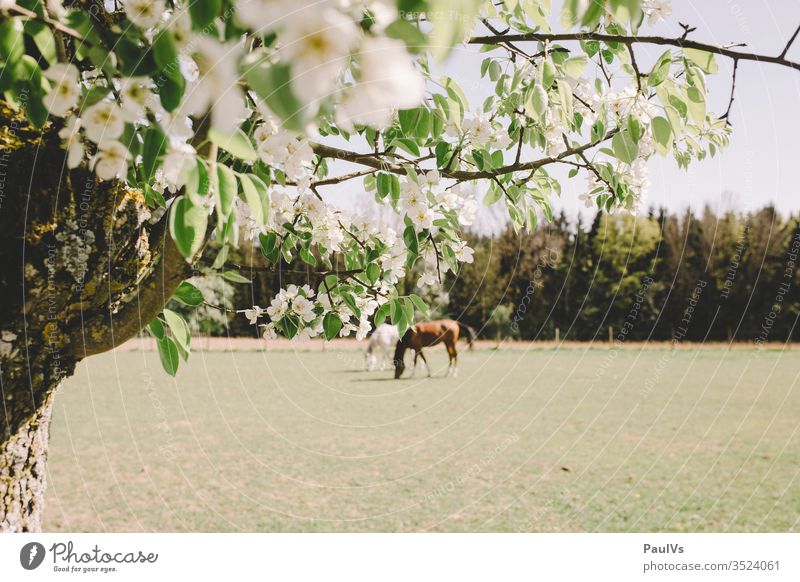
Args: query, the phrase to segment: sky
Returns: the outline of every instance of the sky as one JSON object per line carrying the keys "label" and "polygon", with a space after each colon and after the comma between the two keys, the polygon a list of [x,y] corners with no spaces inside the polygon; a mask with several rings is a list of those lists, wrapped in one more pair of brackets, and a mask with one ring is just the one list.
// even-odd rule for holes
{"label": "sky", "polygon": [[[699,211],[707,204],[716,210],[751,210],[771,203],[785,213],[800,211],[800,72],[773,64],[742,61],[738,68],[735,99],[730,118],[733,128],[730,146],[716,157],[693,163],[688,170],[679,169],[673,159],[656,156],[649,162],[651,173],[651,188],[645,207],[664,207],[677,213],[689,207]],[[673,16],[665,23],[645,27],[641,33],[680,37],[683,32],[678,23],[682,22],[698,28],[688,38],[719,45],[744,42],[748,45],[740,50],[764,54],[779,54],[800,22],[800,0],[673,0]],[[441,66],[441,71],[457,80],[469,98],[471,108],[477,109],[494,86],[480,79],[479,66],[482,58],[473,47],[458,47]],[[709,110],[722,114],[727,108],[731,85],[732,61],[718,55],[719,73],[709,77]],[[562,179],[562,196],[551,200],[556,211],[563,209],[573,219],[582,211],[586,217],[594,212],[585,209],[577,197],[585,191],[585,180],[579,176],[573,180]],[[640,69],[647,70],[666,47],[640,45],[635,48]],[[800,62],[800,37],[786,56]],[[558,30],[558,2],[554,2],[554,29]]]}

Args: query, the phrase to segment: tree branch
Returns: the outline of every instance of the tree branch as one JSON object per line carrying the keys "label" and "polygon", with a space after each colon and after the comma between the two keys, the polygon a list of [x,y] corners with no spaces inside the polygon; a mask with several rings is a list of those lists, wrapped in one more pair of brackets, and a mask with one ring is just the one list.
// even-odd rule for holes
{"label": "tree branch", "polygon": [[165,227],[160,235],[161,256],[159,262],[138,286],[134,295],[116,314],[106,311],[92,320],[86,321],[82,327],[71,334],[69,348],[70,355],[80,359],[113,349],[132,338],[150,322],[162,309],[183,280],[191,274],[191,267],[178,250]]}
{"label": "tree branch", "polygon": [[[491,170],[475,171],[447,170],[439,170],[443,177],[460,181],[465,181],[481,179],[490,179],[503,175],[520,171],[535,170],[544,166],[559,162],[565,158],[584,152],[612,138],[619,130],[615,129],[610,131],[603,137],[588,143],[568,149],[557,155],[526,162],[517,162]],[[400,175],[406,175],[405,167],[380,160],[371,155],[354,152],[321,144],[311,144],[316,154],[326,157],[334,158]]]}
{"label": "tree branch", "polygon": [[729,101],[726,111],[719,119],[725,119],[727,124],[731,125],[729,117],[734,100],[735,96],[736,80],[737,76],[738,64],[738,59],[734,59],[734,63],[733,68],[731,89]]}
{"label": "tree branch", "polygon": [[508,42],[537,41],[541,42],[550,41],[598,41],[610,43],[620,43],[629,46],[635,44],[650,44],[700,50],[734,59],[770,63],[788,67],[800,71],[800,63],[786,59],[785,54],[798,33],[796,32],[784,52],[776,56],[733,50],[729,47],[719,46],[681,38],[671,38],[656,36],[631,36],[610,34],[595,32],[577,32],[573,33],[529,33],[494,35],[478,36],[470,38],[468,44],[499,44]]}

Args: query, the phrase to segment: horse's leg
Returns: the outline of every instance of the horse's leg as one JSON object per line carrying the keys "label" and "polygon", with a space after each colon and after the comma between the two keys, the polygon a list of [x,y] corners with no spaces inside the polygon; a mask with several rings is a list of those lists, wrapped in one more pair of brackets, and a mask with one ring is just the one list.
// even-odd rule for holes
{"label": "horse's leg", "polygon": [[448,377],[449,376],[457,377],[457,353],[454,345],[447,345],[447,348],[449,359]]}
{"label": "horse's leg", "polygon": [[414,360],[412,370],[411,377],[412,379],[415,375],[417,367],[417,361],[420,354],[420,352],[415,350]]}
{"label": "horse's leg", "polygon": [[386,365],[388,358],[388,350],[386,345],[382,344],[379,348],[381,356],[380,355],[379,369],[382,371],[386,369]]}
{"label": "horse's leg", "polygon": [[421,349],[418,353],[422,358],[427,370],[427,374],[430,379],[431,376],[431,371],[429,365],[425,356]]}

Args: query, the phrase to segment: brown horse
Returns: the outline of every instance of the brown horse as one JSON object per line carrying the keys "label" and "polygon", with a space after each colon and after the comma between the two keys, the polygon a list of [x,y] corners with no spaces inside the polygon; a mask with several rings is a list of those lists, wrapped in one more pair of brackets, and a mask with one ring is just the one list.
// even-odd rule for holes
{"label": "brown horse", "polygon": [[421,357],[427,369],[429,378],[432,374],[422,348],[444,343],[448,353],[450,362],[447,375],[457,376],[457,360],[456,343],[459,337],[463,333],[468,341],[469,349],[473,350],[473,343],[477,336],[473,328],[465,324],[452,320],[440,320],[420,323],[407,331],[402,338],[398,341],[394,357],[395,371],[395,379],[400,378],[405,369],[404,356],[406,350],[411,349],[415,350],[414,365],[412,372],[412,378],[417,366],[417,359]]}

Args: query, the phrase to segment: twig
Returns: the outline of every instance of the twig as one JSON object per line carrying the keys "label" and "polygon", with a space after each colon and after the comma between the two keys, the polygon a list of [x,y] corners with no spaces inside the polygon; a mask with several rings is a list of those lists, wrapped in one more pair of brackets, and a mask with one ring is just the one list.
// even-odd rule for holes
{"label": "twig", "polygon": [[738,59],[734,59],[734,63],[733,68],[731,89],[729,103],[725,113],[719,119],[725,119],[727,124],[728,125],[732,125],[730,121],[729,117],[734,100],[735,96],[736,80],[737,76],[738,64],[739,63]]}
{"label": "twig", "polygon": [[627,48],[630,55],[632,68],[633,68],[636,79],[638,91],[640,93],[642,92],[641,75],[636,60],[634,51],[632,45],[628,44]]}
{"label": "twig", "polygon": [[785,47],[778,57],[782,58],[785,57],[800,32],[800,24],[798,27],[790,38]]}

